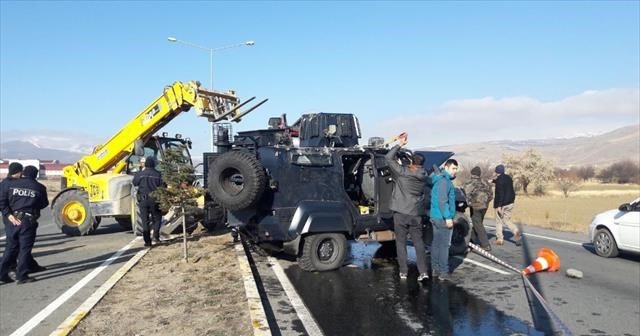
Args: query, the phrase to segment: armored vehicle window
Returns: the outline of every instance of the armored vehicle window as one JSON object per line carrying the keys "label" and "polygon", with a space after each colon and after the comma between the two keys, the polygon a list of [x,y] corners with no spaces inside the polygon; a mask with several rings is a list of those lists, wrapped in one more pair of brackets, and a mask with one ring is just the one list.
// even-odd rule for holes
{"label": "armored vehicle window", "polygon": [[330,154],[320,153],[291,153],[291,163],[295,165],[306,166],[316,166],[321,167],[328,166],[332,166],[332,158]]}

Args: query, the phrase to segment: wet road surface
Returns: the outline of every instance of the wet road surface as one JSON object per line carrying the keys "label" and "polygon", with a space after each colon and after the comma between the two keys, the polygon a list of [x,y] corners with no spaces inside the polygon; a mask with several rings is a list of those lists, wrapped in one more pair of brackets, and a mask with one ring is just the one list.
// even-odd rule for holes
{"label": "wet road surface", "polygon": [[[395,259],[382,257],[371,260],[357,260],[351,266],[328,272],[303,272],[291,258],[279,255],[277,261],[322,331],[326,335],[539,335],[552,334],[558,330],[533,296],[519,275],[474,253],[469,253],[466,260],[451,258],[450,263],[454,269],[452,282],[427,281],[418,285],[415,266],[410,267],[409,280],[399,280]],[[545,272],[532,275],[529,279],[551,308],[574,335],[640,335],[640,255],[626,255],[613,259],[601,258],[594,254],[584,234],[561,233],[535,228],[525,228],[531,236],[525,236],[523,245],[518,247],[508,242],[491,253],[518,269],[529,265],[541,247],[551,247],[562,259],[562,269],[558,272]],[[275,335],[300,335],[308,334],[283,294],[276,299],[272,293],[265,301],[271,307],[276,325],[272,330]],[[268,292],[277,293],[280,285],[269,273],[271,266],[260,256],[255,256],[260,275],[266,280],[264,288]],[[563,274],[568,267],[584,271],[584,279],[570,279]],[[356,254],[367,254],[355,249]]]}
{"label": "wet road surface", "polygon": [[406,280],[400,280],[397,275],[397,268],[393,263],[386,261],[374,264],[374,269],[343,268],[335,272],[313,273],[305,272],[296,267],[289,267],[286,272],[326,335],[501,335],[508,335],[520,333],[531,335],[542,334],[537,332],[523,321],[509,316],[457,285],[447,281],[429,281],[419,284],[416,279],[417,274],[413,274]]}

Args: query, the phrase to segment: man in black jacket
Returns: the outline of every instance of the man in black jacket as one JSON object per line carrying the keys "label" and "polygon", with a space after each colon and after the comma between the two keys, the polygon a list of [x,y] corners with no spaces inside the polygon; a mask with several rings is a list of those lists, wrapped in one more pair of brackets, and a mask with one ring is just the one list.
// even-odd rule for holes
{"label": "man in black jacket", "polygon": [[160,172],[155,169],[155,159],[152,157],[147,157],[145,163],[145,169],[136,173],[132,182],[134,186],[138,187],[137,196],[138,205],[140,210],[140,216],[143,232],[144,246],[151,247],[151,240],[149,220],[149,215],[151,215],[151,221],[153,222],[154,234],[154,240],[156,244],[160,243],[159,235],[162,217],[159,205],[156,201],[150,194],[158,188],[164,186]]}
{"label": "man in black jacket", "polygon": [[35,281],[35,279],[28,276],[31,253],[35,240],[37,225],[37,218],[40,214],[40,210],[48,206],[47,192],[45,187],[33,179],[27,178],[18,178],[22,172],[22,166],[18,163],[11,163],[9,167],[9,178],[0,185],[0,209],[2,213],[6,234],[6,243],[5,250],[0,267],[0,281],[5,282],[14,281],[8,276],[9,268],[17,256],[18,260],[16,277],[19,284]]}
{"label": "man in black jacket", "polygon": [[500,164],[495,169],[497,176],[493,181],[495,184],[494,208],[496,213],[496,245],[504,245],[503,231],[503,224],[507,225],[509,229],[513,232],[515,243],[518,247],[521,243],[521,231],[515,226],[511,220],[511,216],[513,209],[516,195],[514,190],[512,177],[506,174],[504,165]]}
{"label": "man in black jacket", "polygon": [[414,155],[412,164],[404,167],[397,162],[397,154],[400,148],[407,144],[407,134],[403,133],[397,137],[399,144],[394,146],[386,155],[386,161],[390,168],[394,182],[390,207],[393,212],[394,226],[396,241],[397,256],[399,267],[399,277],[406,280],[408,272],[406,242],[408,232],[416,250],[417,267],[419,272],[418,281],[428,279],[427,270],[427,261],[423,238],[422,225],[422,219],[426,214],[426,209],[424,205],[424,196],[425,187],[428,177],[422,166],[424,159],[421,155]]}

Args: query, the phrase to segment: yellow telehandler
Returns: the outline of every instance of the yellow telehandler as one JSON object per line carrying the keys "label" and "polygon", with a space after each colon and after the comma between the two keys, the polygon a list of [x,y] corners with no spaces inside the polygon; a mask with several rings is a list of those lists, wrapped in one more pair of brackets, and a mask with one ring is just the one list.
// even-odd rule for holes
{"label": "yellow telehandler", "polygon": [[161,161],[164,152],[171,148],[179,148],[183,154],[185,162],[192,163],[189,151],[191,141],[180,136],[168,137],[164,132],[162,136],[153,135],[181,113],[194,109],[198,116],[205,117],[211,122],[223,121],[236,122],[243,116],[264,103],[266,99],[244,112],[239,109],[255,98],[254,97],[241,104],[234,91],[218,92],[201,88],[199,82],[193,81],[184,83],[177,81],[163,90],[162,94],[153,101],[104,143],[95,147],[91,154],[85,156],[75,163],[64,168],[61,183],[61,191],[53,200],[51,205],[53,217],[57,225],[65,234],[73,236],[90,234],[96,229],[103,217],[112,217],[125,228],[130,228],[135,222],[135,197],[132,197],[132,176],[140,167],[140,161],[142,157],[152,156]]}

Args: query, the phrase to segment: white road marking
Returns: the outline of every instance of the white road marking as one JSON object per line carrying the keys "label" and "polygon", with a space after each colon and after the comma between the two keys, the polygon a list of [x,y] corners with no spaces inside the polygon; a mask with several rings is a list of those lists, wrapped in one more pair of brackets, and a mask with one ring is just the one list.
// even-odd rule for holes
{"label": "white road marking", "polygon": [[115,253],[98,267],[91,272],[42,310],[10,335],[11,336],[26,335],[41,322],[57,309],[89,282],[93,279],[115,260],[121,256],[125,252],[130,249],[132,245],[141,239],[141,237],[136,237],[129,243]]}
{"label": "white road marking", "polygon": [[269,256],[268,260],[271,265],[272,263],[272,269],[282,286],[288,298],[305,328],[309,336],[320,336],[324,335],[309,311],[284,272],[277,260]]}
{"label": "white road marking", "polygon": [[252,272],[245,249],[243,244],[236,244],[235,247],[237,259],[238,259],[240,272],[243,280],[249,311],[254,336],[270,336],[272,335],[266,315],[260,294],[257,288],[257,284]]}
{"label": "white road marking", "polygon": [[467,258],[456,257],[456,258],[461,259],[465,262],[467,262],[475,265],[492,271],[500,274],[505,275],[512,274],[491,266],[483,264],[483,263]]}
{"label": "white road marking", "polygon": [[140,251],[111,276],[107,281],[82,304],[62,323],[57,327],[55,331],[50,334],[50,336],[67,336],[76,326],[107,293],[149,250],[150,249],[144,249]]}
{"label": "white road marking", "polygon": [[[578,242],[576,242],[562,239],[554,238],[546,236],[533,234],[529,233],[523,233],[524,236],[529,236],[537,238],[543,239],[560,242],[573,245],[582,246],[583,244],[584,243]],[[488,225],[485,227],[491,228],[495,230],[495,226],[488,226]]]}
{"label": "white road marking", "polygon": [[[44,225],[38,227],[40,228],[54,225],[52,224],[48,224]],[[4,235],[0,237],[0,241],[4,240],[6,239],[6,235]],[[36,240],[37,242],[37,237]]]}

